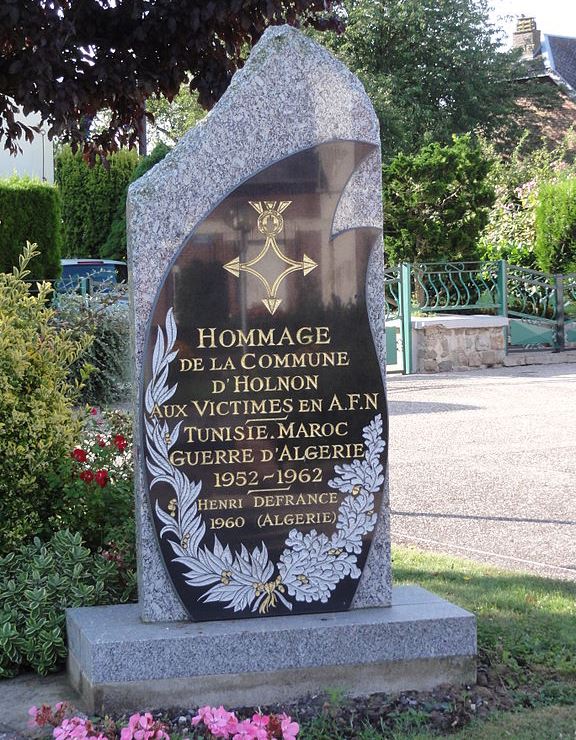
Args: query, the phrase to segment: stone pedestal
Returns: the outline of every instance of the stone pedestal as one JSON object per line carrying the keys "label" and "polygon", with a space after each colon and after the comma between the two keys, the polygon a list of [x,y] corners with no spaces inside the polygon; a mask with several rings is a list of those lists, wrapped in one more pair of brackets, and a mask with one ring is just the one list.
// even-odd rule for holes
{"label": "stone pedestal", "polygon": [[476,623],[474,615],[414,585],[393,588],[392,606],[360,609],[337,613],[217,622],[192,623],[188,622],[144,624],[140,619],[137,605],[68,609],[69,678],[91,712],[122,711],[175,707],[191,708],[205,704],[237,706],[285,702],[330,689],[340,689],[349,695],[365,695],[375,692],[431,688],[442,683],[475,683]]}

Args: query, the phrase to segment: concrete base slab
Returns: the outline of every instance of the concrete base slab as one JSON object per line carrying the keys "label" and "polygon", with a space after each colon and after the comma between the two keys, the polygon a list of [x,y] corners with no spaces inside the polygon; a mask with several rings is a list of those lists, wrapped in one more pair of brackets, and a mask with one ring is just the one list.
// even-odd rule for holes
{"label": "concrete base slab", "polygon": [[284,702],[335,687],[350,695],[365,695],[376,692],[431,688],[442,683],[471,683],[475,682],[476,622],[474,615],[418,587],[404,586],[393,589],[392,606],[351,610],[338,613],[203,623],[141,623],[137,604],[67,610],[69,649],[69,680],[92,712],[127,711],[177,706],[190,708],[208,703],[234,706]]}

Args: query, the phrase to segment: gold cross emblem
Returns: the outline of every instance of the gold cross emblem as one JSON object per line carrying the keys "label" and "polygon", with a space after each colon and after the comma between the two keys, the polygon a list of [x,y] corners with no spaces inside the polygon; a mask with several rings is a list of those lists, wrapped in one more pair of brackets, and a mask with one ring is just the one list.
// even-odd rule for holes
{"label": "gold cross emblem", "polygon": [[[238,257],[222,266],[236,277],[240,277],[240,272],[245,272],[253,275],[261,281],[266,289],[267,295],[262,301],[270,313],[273,315],[282,301],[276,295],[283,280],[294,271],[303,271],[305,276],[317,267],[317,263],[304,254],[301,262],[293,260],[283,253],[277,244],[276,237],[284,229],[284,220],[282,214],[293,201],[267,202],[256,202],[248,201],[258,214],[257,229],[266,237],[264,246],[258,255],[252,260],[242,263]],[[273,252],[287,267],[271,282],[254,267],[265,258],[269,251]]]}

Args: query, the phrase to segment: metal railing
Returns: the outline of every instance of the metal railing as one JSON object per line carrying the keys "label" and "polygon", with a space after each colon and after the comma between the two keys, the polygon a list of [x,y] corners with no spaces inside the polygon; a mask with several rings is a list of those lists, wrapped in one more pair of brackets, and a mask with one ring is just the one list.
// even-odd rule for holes
{"label": "metal railing", "polygon": [[[420,312],[425,314],[460,313],[486,313],[506,316],[518,322],[546,327],[548,337],[542,344],[546,348],[561,351],[570,343],[576,342],[576,273],[556,275],[512,265],[503,260],[487,262],[440,262],[411,264],[407,263],[387,269],[385,273],[384,292],[386,307],[386,319],[401,319],[404,351],[404,372],[411,372],[405,368],[412,366],[411,347],[411,313]],[[514,337],[508,333],[509,349],[514,349]]]}
{"label": "metal railing", "polygon": [[424,312],[460,311],[474,309],[499,309],[502,304],[502,280],[500,262],[446,262],[415,264],[412,268],[414,284],[413,291],[418,309]]}

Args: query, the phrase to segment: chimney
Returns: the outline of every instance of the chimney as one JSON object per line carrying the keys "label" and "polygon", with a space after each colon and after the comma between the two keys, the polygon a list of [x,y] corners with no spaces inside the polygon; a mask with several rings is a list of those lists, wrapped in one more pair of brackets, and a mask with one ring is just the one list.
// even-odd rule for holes
{"label": "chimney", "polygon": [[524,60],[532,60],[539,53],[541,42],[541,36],[540,32],[537,28],[535,19],[522,16],[517,21],[516,29],[513,35],[512,47],[522,49],[522,54],[521,58]]}

